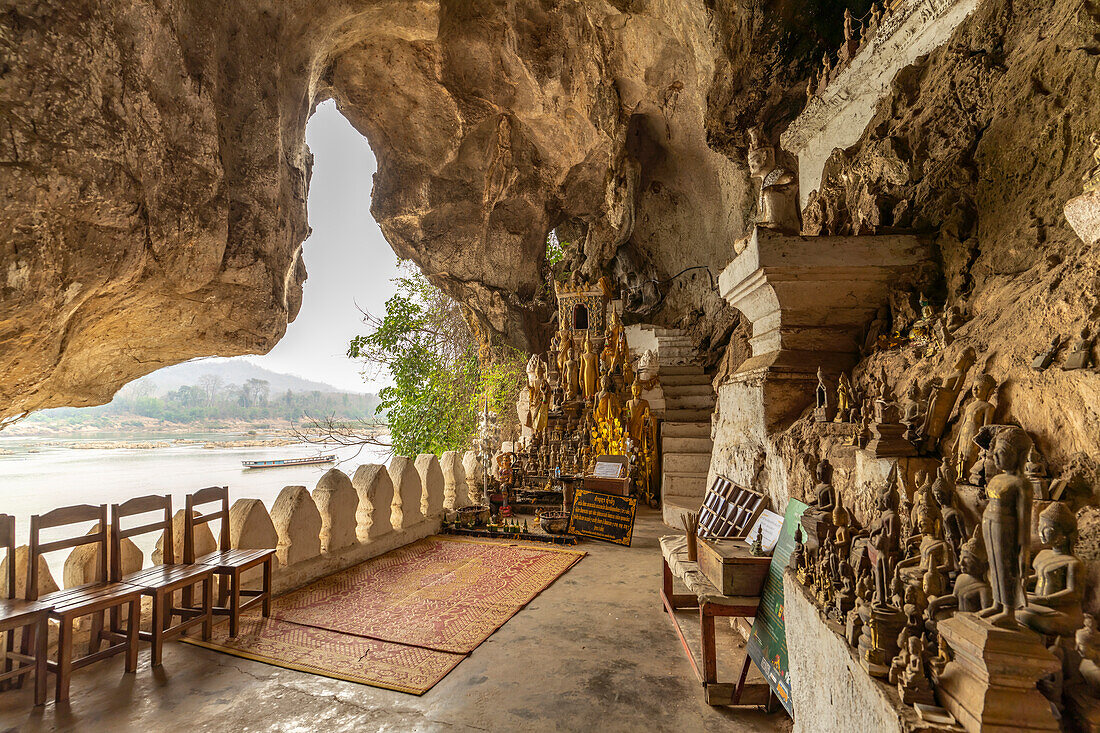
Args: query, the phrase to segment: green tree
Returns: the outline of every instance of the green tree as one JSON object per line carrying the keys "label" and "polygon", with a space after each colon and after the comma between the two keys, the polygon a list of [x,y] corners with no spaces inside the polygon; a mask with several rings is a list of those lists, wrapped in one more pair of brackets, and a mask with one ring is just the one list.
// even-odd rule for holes
{"label": "green tree", "polygon": [[384,315],[379,319],[367,313],[364,320],[372,332],[352,339],[347,356],[364,361],[368,368],[386,368],[393,382],[379,393],[379,411],[385,411],[390,431],[392,449],[403,456],[466,449],[477,427],[478,410],[486,393],[490,394],[490,409],[506,416],[505,405],[515,398],[522,372],[523,354],[506,347],[483,347],[466,320],[459,304],[429,282],[416,267],[403,262],[403,273],[394,280],[398,291],[387,301]]}

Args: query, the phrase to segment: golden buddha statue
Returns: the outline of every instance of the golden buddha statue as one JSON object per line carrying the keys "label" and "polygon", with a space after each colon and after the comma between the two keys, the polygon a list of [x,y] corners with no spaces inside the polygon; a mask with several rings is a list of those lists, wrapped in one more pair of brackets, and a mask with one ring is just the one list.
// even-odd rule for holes
{"label": "golden buddha statue", "polygon": [[650,411],[650,406],[647,400],[641,398],[642,386],[636,379],[631,386],[632,399],[625,404],[628,415],[628,433],[631,439],[638,445],[642,444],[643,435],[649,423]]}
{"label": "golden buddha statue", "polygon": [[566,357],[561,374],[561,378],[564,385],[566,399],[570,401],[574,400],[580,393],[579,365],[575,358],[575,354],[570,344]]}
{"label": "golden buddha statue", "polygon": [[595,418],[598,425],[611,425],[620,418],[622,406],[618,397],[614,392],[611,377],[605,374],[601,383],[602,390],[595,397],[596,408],[595,413]]}
{"label": "golden buddha statue", "polygon": [[559,375],[564,375],[565,363],[573,351],[573,344],[571,335],[564,330],[559,333],[558,338],[559,343],[557,351],[556,362]]}
{"label": "golden buddha statue", "polygon": [[598,381],[599,369],[598,357],[594,351],[590,336],[586,334],[584,350],[581,355],[580,362],[580,382],[583,389],[583,394],[586,399],[590,399],[596,394]]}
{"label": "golden buddha statue", "polygon": [[1027,594],[1027,606],[1020,610],[1020,620],[1027,626],[1041,634],[1071,637],[1083,623],[1082,605],[1084,578],[1082,563],[1072,553],[1072,546],[1077,534],[1077,522],[1075,516],[1063,502],[1053,502],[1039,515],[1039,534],[1042,541],[1051,546],[1037,554],[1033,563],[1035,590]]}

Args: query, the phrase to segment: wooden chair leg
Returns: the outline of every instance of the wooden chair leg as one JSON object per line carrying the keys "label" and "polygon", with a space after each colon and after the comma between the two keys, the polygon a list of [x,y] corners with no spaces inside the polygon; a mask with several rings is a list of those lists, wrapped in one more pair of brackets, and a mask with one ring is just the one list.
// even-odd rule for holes
{"label": "wooden chair leg", "polygon": [[228,573],[224,574],[216,574],[218,583],[217,601],[217,605],[223,608],[227,607],[228,601],[228,584],[230,575]]}
{"label": "wooden chair leg", "polygon": [[91,621],[89,642],[88,647],[89,649],[88,654],[94,654],[99,650],[102,639],[102,634],[104,627],[104,612],[100,611],[95,613],[91,614]]}
{"label": "wooden chair leg", "polygon": [[164,628],[164,619],[162,618],[163,606],[165,600],[163,592],[154,592],[152,596],[151,623],[151,666],[159,666],[161,662]]}
{"label": "wooden chair leg", "polygon": [[[4,635],[5,639],[3,672],[6,673],[14,669],[13,660],[10,655],[15,652],[15,629],[9,629]],[[20,687],[22,679],[22,675],[13,680],[5,680],[0,683],[0,690],[6,690],[10,686]],[[22,636],[26,634],[25,628],[21,635]]]}
{"label": "wooden chair leg", "polygon": [[707,603],[700,608],[701,636],[701,641],[704,671],[703,685],[717,683],[715,639],[714,617],[708,612]]}
{"label": "wooden chair leg", "polygon": [[213,588],[214,578],[211,576],[202,581],[202,607],[204,614],[204,620],[202,626],[202,637],[204,641],[209,641],[212,635],[213,621],[213,614],[212,610],[213,602]]}
{"label": "wooden chair leg", "polygon": [[231,579],[229,590],[230,597],[229,601],[230,617],[230,637],[234,637],[238,636],[240,611],[240,576],[235,570],[231,575],[226,577]]}
{"label": "wooden chair leg", "polygon": [[269,617],[271,612],[271,590],[272,568],[272,559],[268,558],[263,564],[263,582],[262,589],[263,593],[262,612],[262,617]]}
{"label": "wooden chair leg", "polygon": [[47,670],[48,642],[48,617],[44,615],[40,621],[30,633],[34,635],[35,681],[35,687],[34,698],[36,706],[43,706],[46,700],[47,692]]}
{"label": "wooden chair leg", "polygon": [[69,695],[73,646],[73,619],[68,617],[61,617],[59,627],[55,700],[58,704],[68,699]]}
{"label": "wooden chair leg", "polygon": [[140,625],[140,596],[139,598],[129,602],[129,616],[127,628],[126,657],[126,672],[131,673],[136,672],[138,657],[138,633]]}

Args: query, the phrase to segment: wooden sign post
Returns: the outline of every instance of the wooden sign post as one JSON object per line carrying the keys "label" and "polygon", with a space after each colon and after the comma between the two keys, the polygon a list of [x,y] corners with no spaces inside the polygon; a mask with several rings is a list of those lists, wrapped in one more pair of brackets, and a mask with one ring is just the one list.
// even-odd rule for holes
{"label": "wooden sign post", "polygon": [[788,503],[779,537],[774,548],[768,576],[765,581],[758,610],[747,645],[747,652],[750,658],[762,672],[768,683],[788,712],[793,718],[793,710],[785,633],[783,575],[794,547],[794,531],[807,505],[792,498]]}
{"label": "wooden sign post", "polygon": [[568,529],[570,534],[611,542],[630,547],[634,526],[637,498],[627,497],[579,489],[575,491]]}

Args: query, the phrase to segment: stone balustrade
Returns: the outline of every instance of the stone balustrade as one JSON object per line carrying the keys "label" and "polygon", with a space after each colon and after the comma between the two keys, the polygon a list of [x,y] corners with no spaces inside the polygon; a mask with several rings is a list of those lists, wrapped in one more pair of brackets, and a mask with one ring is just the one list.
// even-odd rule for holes
{"label": "stone balustrade", "polygon": [[444,478],[444,510],[454,510],[471,505],[466,478],[466,473],[463,463],[463,455],[456,451],[446,451],[440,458],[440,463]]}
{"label": "stone balustrade", "polygon": [[[259,499],[237,498],[229,512],[231,547],[245,549],[276,548],[277,556],[272,579],[274,594],[282,593],[440,531],[447,475],[457,482],[465,481],[465,472],[454,469],[455,459],[450,457],[446,474],[435,455],[423,454],[415,460],[396,456],[389,466],[361,465],[352,479],[338,469],[331,469],[321,478],[312,494],[303,486],[285,486],[269,511]],[[66,588],[94,581],[98,552],[89,546],[75,548],[65,561],[63,582]],[[28,547],[20,546],[15,553],[17,595],[24,596],[27,575]],[[124,541],[123,573],[134,572],[143,566],[143,553],[128,539]],[[183,562],[184,511],[180,510],[173,516],[173,551],[176,562]],[[196,534],[196,556],[216,551],[218,547],[208,524],[202,524]],[[39,595],[59,589],[44,558],[40,562]],[[150,555],[153,565],[163,562],[163,535]],[[243,579],[252,588],[261,581],[258,568]],[[143,610],[143,626],[149,627],[148,603]],[[5,578],[8,558],[0,564],[0,578]],[[51,644],[56,642],[56,629],[51,631]],[[428,509],[428,519],[422,511],[422,504]]]}

